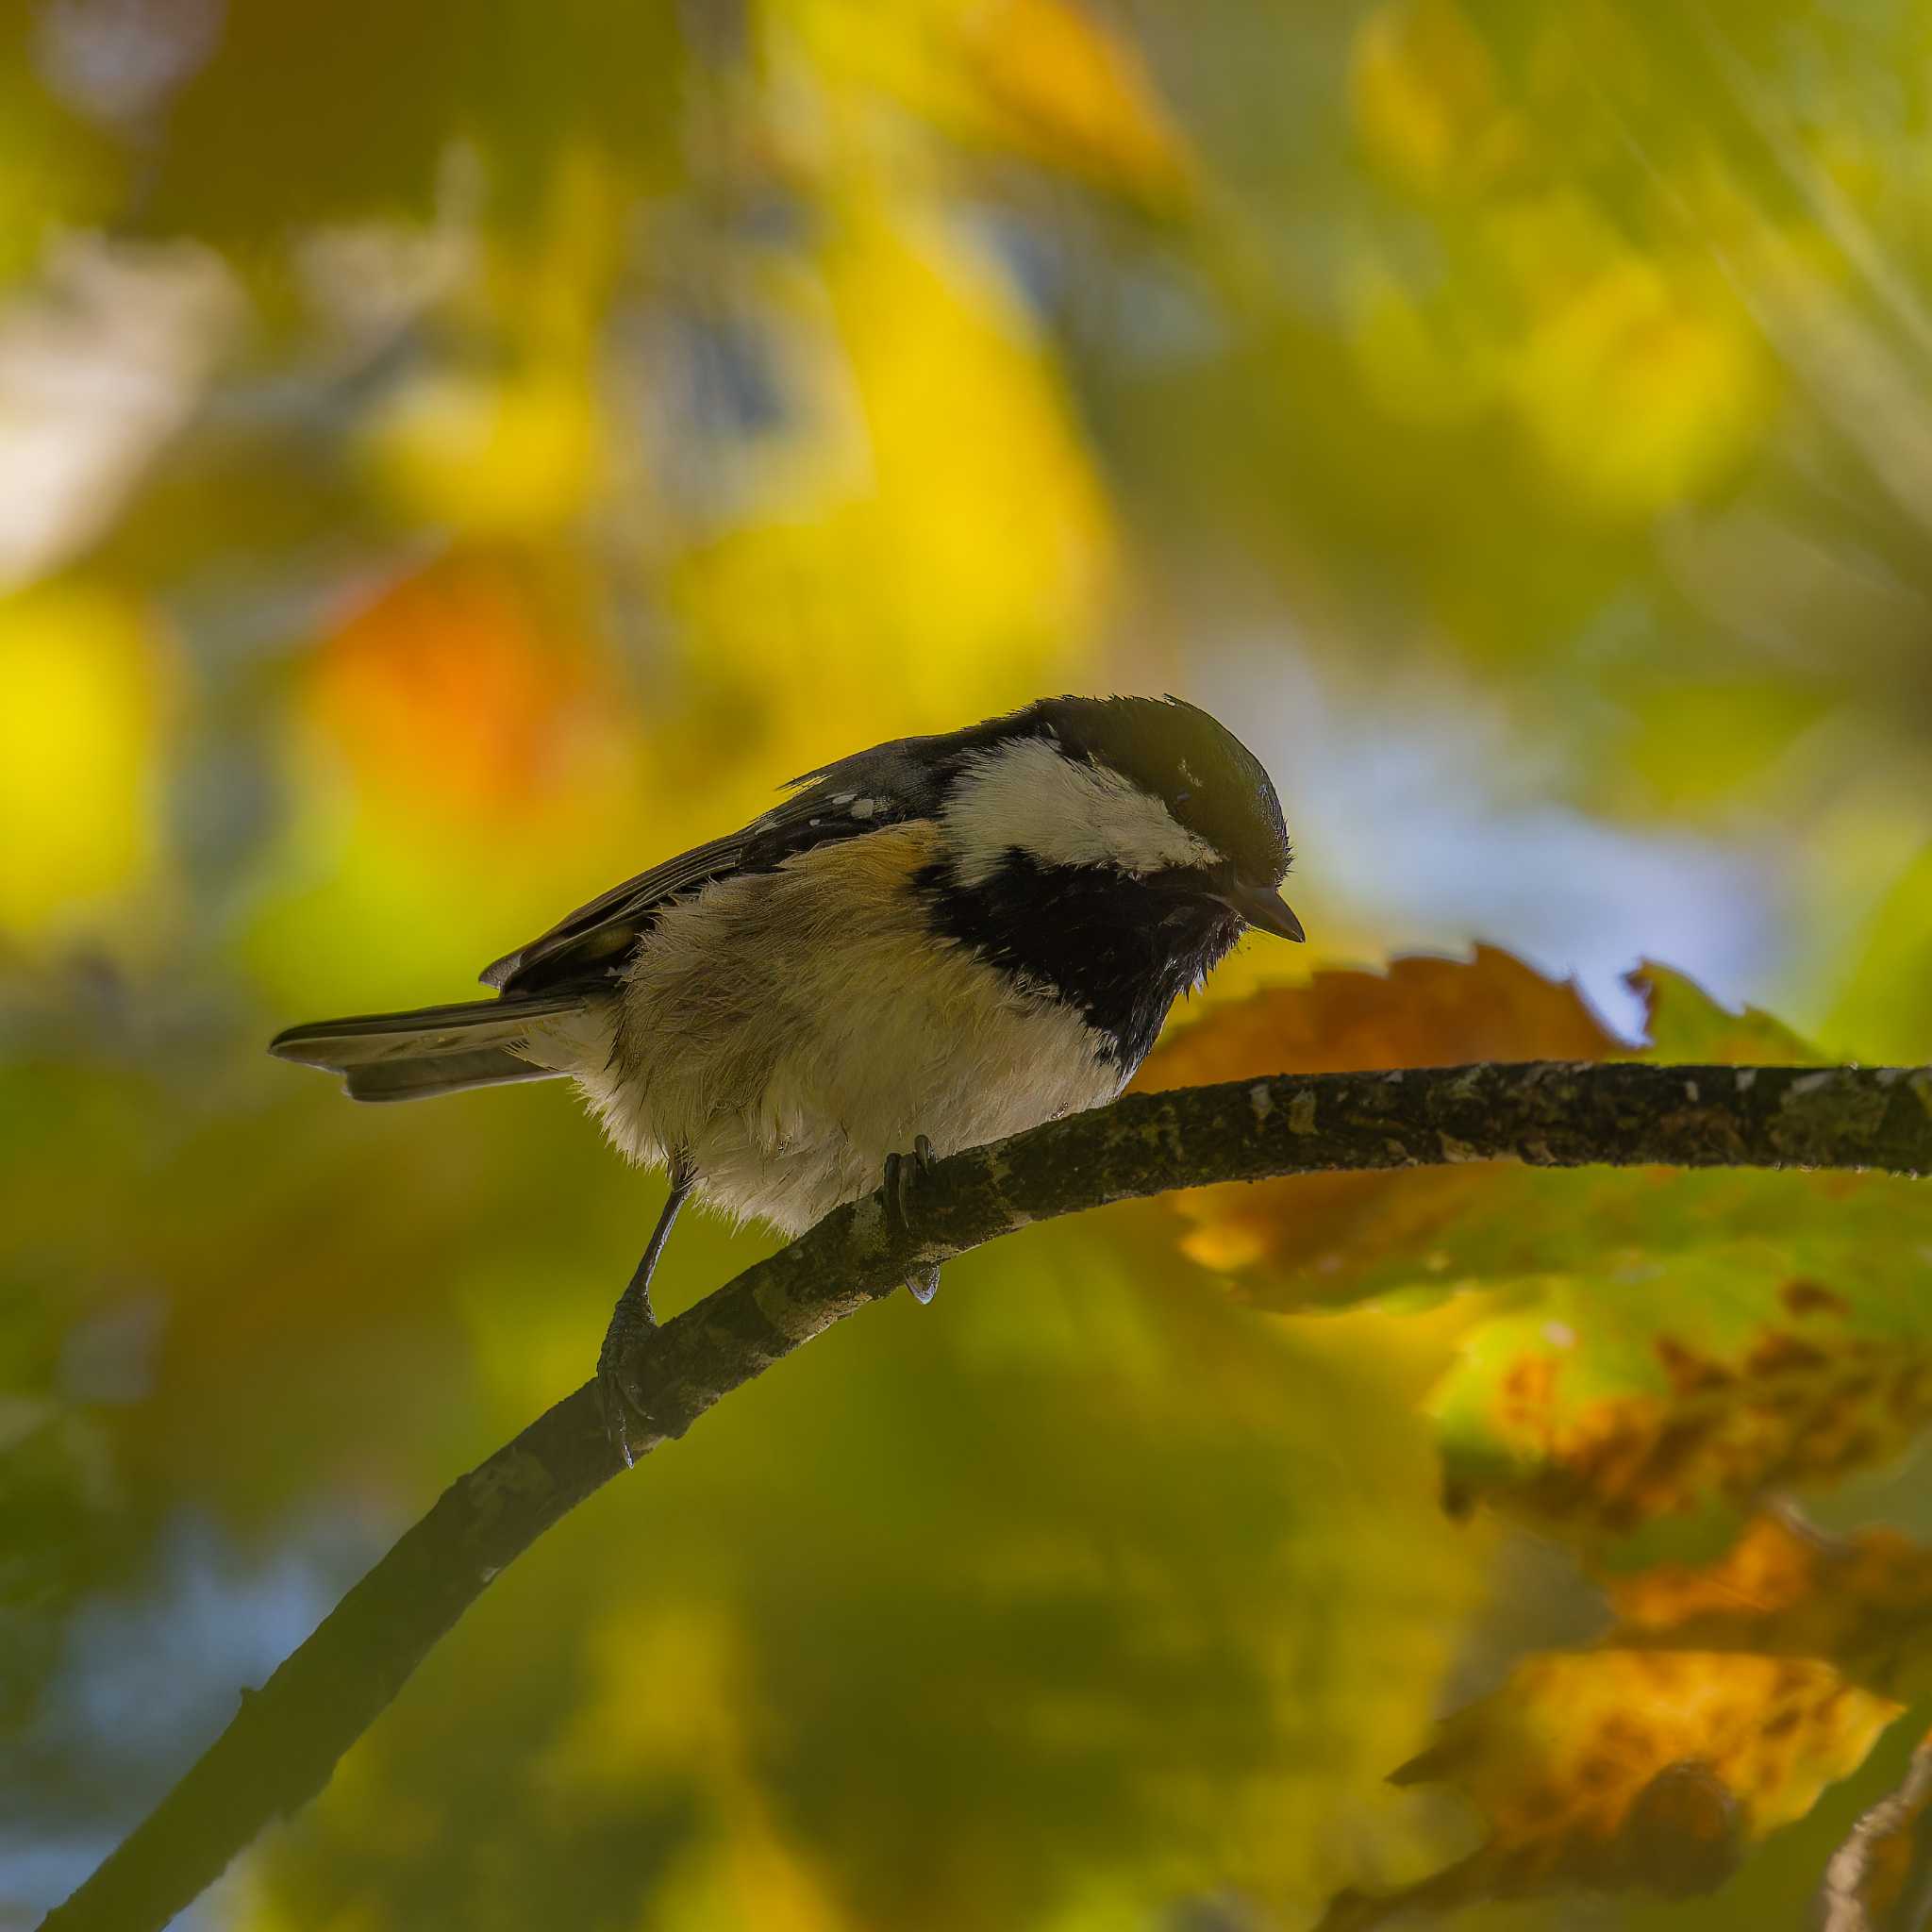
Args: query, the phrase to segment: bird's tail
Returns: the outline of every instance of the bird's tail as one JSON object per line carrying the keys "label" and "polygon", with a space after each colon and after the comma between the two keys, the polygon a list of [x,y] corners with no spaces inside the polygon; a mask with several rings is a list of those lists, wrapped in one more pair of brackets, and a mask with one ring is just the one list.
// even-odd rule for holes
{"label": "bird's tail", "polygon": [[391,1013],[336,1019],[290,1028],[272,1041],[269,1050],[278,1057],[340,1074],[350,1097],[370,1102],[418,1099],[486,1085],[551,1078],[570,1070],[573,1055],[554,1050],[587,1011],[588,1000],[582,993],[505,997]]}

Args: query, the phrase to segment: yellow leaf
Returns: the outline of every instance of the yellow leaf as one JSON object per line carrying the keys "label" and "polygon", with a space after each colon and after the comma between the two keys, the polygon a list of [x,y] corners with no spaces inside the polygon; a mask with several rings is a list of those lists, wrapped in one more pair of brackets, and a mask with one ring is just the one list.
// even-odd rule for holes
{"label": "yellow leaf", "polygon": [[1391,417],[1438,428],[1469,423],[1493,399],[1497,359],[1481,344],[1453,338],[1439,318],[1425,311],[1392,276],[1372,262],[1358,268],[1346,293],[1351,347],[1371,398]]}
{"label": "yellow leaf", "polygon": [[582,150],[561,156],[550,180],[542,217],[534,231],[503,238],[470,237],[477,255],[477,275],[450,292],[460,339],[474,340],[471,358],[429,366],[391,394],[358,428],[360,455],[378,491],[405,524],[446,526],[479,540],[552,534],[587,511],[607,486],[608,469],[603,425],[610,402],[598,391],[599,339],[625,217],[625,204],[608,171]]}
{"label": "yellow leaf", "polygon": [[1484,1843],[1470,1857],[1402,1891],[1374,1898],[1346,1893],[1332,1905],[1320,1932],[1358,1932],[1419,1907],[1441,1910],[1491,1897],[1524,1897],[1580,1887],[1611,1890],[1639,1887],[1682,1894],[1711,1890],[1730,1874],[1746,1847],[1809,1811],[1825,1787],[1855,1771],[1902,1707],[1849,1686],[1827,1662],[1686,1651],[1607,1649],[1578,1654],[1541,1654],[1520,1662],[1500,1690],[1446,1721],[1434,1746],[1392,1775],[1398,1783],[1445,1782],[1471,1799],[1489,1829]]}
{"label": "yellow leaf", "polygon": [[1520,423],[1553,476],[1588,512],[1612,519],[1641,518],[1715,486],[1742,459],[1768,419],[1774,391],[1772,365],[1752,324],[1707,264],[1683,262],[1664,266],[1630,252],[1608,265],[1584,288],[1536,316],[1507,380]]}
{"label": "yellow leaf", "polygon": [[994,4],[951,5],[946,8],[968,73],[989,105],[1006,121],[1015,143],[1052,162],[1165,201],[1190,186],[1193,163],[1186,142],[1167,114],[1135,47],[1075,0],[994,0]]}
{"label": "yellow leaf", "polygon": [[885,94],[963,143],[1012,152],[1156,207],[1170,205],[1191,189],[1196,167],[1188,143],[1167,111],[1134,43],[1078,0],[904,0],[888,9],[846,0],[791,0],[774,12],[805,38],[819,79],[849,79]]}
{"label": "yellow leaf", "polygon": [[1046,346],[996,266],[958,229],[919,207],[879,205],[859,193],[830,218],[821,293],[795,281],[774,282],[768,292],[799,341],[791,416],[746,451],[742,517],[675,561],[670,575],[694,676],[715,691],[713,703],[790,736],[763,741],[766,769],[790,773],[877,737],[948,726],[1078,682],[1110,596],[1115,560],[1108,507]]}
{"label": "yellow leaf", "polygon": [[1350,77],[1350,98],[1357,128],[1374,158],[1414,190],[1441,193],[1485,181],[1516,158],[1525,140],[1520,124],[1505,106],[1495,64],[1486,44],[1456,0],[1387,0],[1365,18],[1356,36]]}
{"label": "yellow leaf", "polygon": [[69,584],[24,592],[0,604],[0,929],[22,934],[72,931],[99,918],[110,901],[149,877],[160,853],[158,760],[163,739],[170,665],[146,614],[134,602],[104,590]]}
{"label": "yellow leaf", "polygon": [[[1607,1586],[1619,1624],[1597,1649],[1525,1658],[1498,1691],[1449,1718],[1432,1748],[1393,1774],[1397,1783],[1445,1782],[1473,1801],[1488,1830],[1474,1854],[1407,1889],[1374,1897],[1351,1892],[1335,1901],[1323,1932],[1357,1932],[1400,1910],[1581,1887],[1704,1891],[1723,1881],[1747,1846],[1807,1813],[1825,1786],[1857,1770],[1885,1726],[1932,1685],[1923,1640],[1932,1598],[1932,1550],[1881,1528],[1834,1540],[1764,1515],[1716,1563],[1661,1565]],[[1880,1889],[1896,1877],[1923,1806],[1903,1805],[1883,1824],[1895,1843],[1874,1859],[1871,1877]]]}
{"label": "yellow leaf", "polygon": [[399,515],[409,522],[445,525],[483,537],[553,528],[581,514],[597,494],[603,467],[597,400],[581,372],[541,366],[508,375],[439,371],[418,377],[387,404],[363,431],[365,458]]}

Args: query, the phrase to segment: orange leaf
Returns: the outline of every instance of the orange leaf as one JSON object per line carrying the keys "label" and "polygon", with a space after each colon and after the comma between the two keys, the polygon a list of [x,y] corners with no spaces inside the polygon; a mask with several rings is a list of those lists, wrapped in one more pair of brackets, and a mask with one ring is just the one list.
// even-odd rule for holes
{"label": "orange leaf", "polygon": [[[1609,1057],[1619,1046],[1573,984],[1552,982],[1499,948],[1478,946],[1470,960],[1423,956],[1399,959],[1385,974],[1353,971],[1322,972],[1303,987],[1268,989],[1238,1003],[1215,1008],[1158,1047],[1133,1084],[1141,1091],[1227,1080],[1262,1072],[1324,1072],[1539,1058],[1594,1059]],[[1193,1191],[1172,1196],[1173,1207],[1192,1224],[1182,1247],[1201,1264],[1240,1273],[1258,1299],[1288,1307],[1355,1300],[1381,1263],[1410,1259],[1428,1276],[1452,1280],[1453,1256],[1435,1260],[1438,1238],[1495,1187],[1496,1168],[1477,1166],[1407,1171],[1397,1174],[1339,1174]]]}
{"label": "orange leaf", "polygon": [[1827,1660],[1864,1690],[1907,1703],[1932,1691],[1932,1662],[1924,1638],[1932,1624],[1932,1550],[1895,1530],[1874,1526],[1845,1537],[1828,1537],[1769,1514],[1755,1520],[1721,1559],[1706,1566],[1659,1564],[1642,1573],[1610,1579],[1607,1591],[1620,1621],[1620,1641],[1657,1638],[1674,1645]]}
{"label": "orange leaf", "polygon": [[486,556],[454,558],[387,587],[335,629],[318,654],[311,694],[312,711],[365,786],[394,793],[427,809],[466,819],[478,811],[508,819],[566,781],[584,739],[602,735],[607,698],[592,689],[584,655],[521,573]]}

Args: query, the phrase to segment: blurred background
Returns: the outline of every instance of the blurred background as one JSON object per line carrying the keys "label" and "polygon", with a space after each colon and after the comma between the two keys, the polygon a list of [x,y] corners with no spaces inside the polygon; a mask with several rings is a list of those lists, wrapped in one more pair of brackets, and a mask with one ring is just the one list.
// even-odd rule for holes
{"label": "blurred background", "polygon": [[[1638,1024],[1622,973],[1648,954],[1858,1058],[1932,1059],[1932,9],[1915,0],[1386,0],[1278,7],[1089,0],[0,0],[0,1925],[26,1925],[75,1883],[439,1488],[580,1379],[658,1201],[551,1086],[365,1110],[261,1050],[290,1022],[460,996],[479,966],[622,875],[761,809],[778,780],[874,739],[952,726],[1055,691],[1175,691],[1227,719],[1274,770],[1294,836],[1307,956],[1244,951],[1220,986],[1489,939],[1580,985],[1614,1028]],[[1526,1540],[1443,1517],[1415,1395],[1441,1357],[1430,1321],[1257,1317],[1178,1253],[1157,1208],[1035,1232],[954,1267],[933,1310],[898,1298],[758,1383],[573,1518],[497,1584],[307,1813],[256,1848],[189,1923],[222,1927],[1256,1928],[1306,1925],[1336,1887],[1411,1878],[1465,1827],[1382,1780],[1536,1616],[1570,1615]],[[659,1282],[680,1307],[762,1248],[688,1222]],[[1716,1909],[1622,1903],[1491,1912],[1495,1924],[1728,1924]],[[1849,1812],[1840,1805],[1786,1871],[1814,1874]]]}

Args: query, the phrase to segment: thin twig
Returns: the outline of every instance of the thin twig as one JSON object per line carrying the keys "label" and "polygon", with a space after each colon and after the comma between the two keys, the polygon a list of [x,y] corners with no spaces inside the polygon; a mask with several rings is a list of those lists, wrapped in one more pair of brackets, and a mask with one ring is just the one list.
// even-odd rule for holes
{"label": "thin twig", "polygon": [[[651,1422],[631,1442],[640,1457],[684,1431],[713,1404],[847,1315],[892,1291],[916,1266],[943,1261],[1036,1221],[1184,1187],[1345,1170],[1377,1170],[1499,1158],[1541,1164],[1875,1168],[1907,1174],[1932,1174],[1932,1071],[1534,1062],[1316,1076],[1281,1075],[1128,1098],[943,1160],[922,1180],[905,1225],[888,1217],[878,1194],[836,1210],[803,1236],[640,1341],[631,1365]],[[296,1809],[325,1786],[336,1763],[495,1574],[624,1466],[604,1427],[595,1384],[587,1383],[449,1489],[271,1677],[142,1824],[42,1925],[44,1932],[155,1932],[195,1897],[272,1819]]]}
{"label": "thin twig", "polygon": [[1813,1909],[1819,1932],[1921,1932],[1932,1920],[1932,1847],[1924,1828],[1927,1807],[1932,1805],[1932,1742],[1922,1742],[1914,1752],[1903,1783],[1863,1813],[1831,1858]]}

